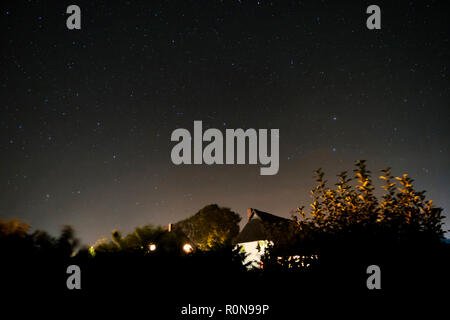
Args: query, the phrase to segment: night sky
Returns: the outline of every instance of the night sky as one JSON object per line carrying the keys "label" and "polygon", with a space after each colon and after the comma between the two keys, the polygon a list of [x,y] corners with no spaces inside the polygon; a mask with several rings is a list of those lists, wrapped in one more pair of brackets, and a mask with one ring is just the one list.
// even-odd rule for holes
{"label": "night sky", "polygon": [[[246,208],[251,207],[288,217],[299,204],[309,205],[313,170],[322,167],[331,183],[341,170],[353,170],[353,161],[365,158],[376,178],[380,169],[391,166],[395,175],[407,173],[416,180],[417,190],[427,190],[428,197],[445,210],[447,230],[450,225],[448,216],[450,191],[449,65],[450,57],[448,1],[201,1],[2,1],[0,16],[1,49],[0,70],[0,218],[18,218],[56,235],[64,224],[72,225],[85,245],[107,236],[116,228],[126,232],[149,223],[163,225],[188,217],[210,202],[226,206],[241,214],[245,224]],[[174,165],[171,161],[171,132],[179,127],[193,131],[193,120],[202,120],[204,128],[280,128],[280,169],[276,176],[260,176],[259,165]],[[381,6],[382,30],[368,30],[366,9],[371,3]],[[71,3],[81,7],[81,30],[68,31],[66,9]]]}

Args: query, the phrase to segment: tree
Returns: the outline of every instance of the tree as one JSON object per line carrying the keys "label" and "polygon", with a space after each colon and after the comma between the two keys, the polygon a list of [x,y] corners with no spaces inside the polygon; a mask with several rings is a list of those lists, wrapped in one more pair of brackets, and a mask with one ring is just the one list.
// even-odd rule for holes
{"label": "tree", "polygon": [[59,237],[56,241],[56,248],[62,256],[67,257],[69,257],[75,253],[75,251],[79,245],[80,241],[75,237],[75,232],[74,230],[71,226],[67,225],[62,228],[62,229],[61,233]]}
{"label": "tree", "polygon": [[[388,168],[380,171],[384,174],[379,178],[385,181],[382,187],[385,191],[380,202],[374,195],[375,188],[372,182],[371,173],[367,168],[364,160],[356,161],[355,179],[347,178],[347,172],[343,172],[338,175],[338,181],[335,189],[327,187],[323,171],[319,169],[315,171],[317,186],[311,190],[313,201],[310,205],[312,209],[309,213],[304,210],[304,206],[296,209],[302,218],[297,220],[299,229],[331,234],[344,234],[356,229],[363,230],[367,235],[374,236],[379,233],[389,232],[394,238],[403,239],[419,236],[418,235],[437,240],[442,239],[444,234],[442,209],[433,206],[432,200],[425,200],[425,191],[417,192],[413,186],[413,179],[409,178],[407,174],[396,178],[398,186]],[[350,183],[354,180],[358,183],[354,186]]]}
{"label": "tree", "polygon": [[220,207],[216,204],[212,204],[206,206],[190,217],[177,223],[175,227],[181,229],[197,246],[200,250],[210,250],[216,247],[230,243],[239,234],[239,224],[241,217],[236,213],[225,207]]}
{"label": "tree", "polygon": [[36,256],[49,255],[57,256],[62,258],[66,258],[72,256],[79,244],[79,240],[75,236],[75,232],[71,226],[65,226],[62,228],[60,236],[56,238],[50,235],[46,231],[37,230],[32,233],[29,233],[30,225],[16,219],[11,219],[7,220],[0,220],[0,247],[4,250],[25,256],[27,254]]}
{"label": "tree", "polygon": [[3,219],[1,220],[0,221],[0,237],[6,237],[14,235],[18,237],[22,238],[26,237],[27,233],[30,228],[30,225],[19,220],[15,219]]}
{"label": "tree", "polygon": [[125,236],[118,230],[113,230],[111,234],[111,239],[109,242],[106,238],[98,240],[96,244],[90,248],[91,255],[106,253],[121,253],[134,254],[139,256],[151,254],[152,256],[162,254],[175,254],[175,255],[183,253],[183,246],[187,241],[186,236],[177,230],[173,230],[170,232],[166,229],[160,226],[156,227],[150,224],[142,227],[136,227],[133,232],[130,233]]}
{"label": "tree", "polygon": [[[355,163],[354,178],[349,178],[347,172],[338,173],[338,181],[333,187],[329,186],[323,171],[319,169],[315,171],[316,186],[311,190],[312,202],[308,212],[303,205],[297,209],[299,216],[293,217],[298,230],[292,233],[292,241],[288,244],[276,241],[271,249],[265,262],[279,265],[282,258],[297,255],[309,257],[318,256],[316,262],[328,270],[352,270],[347,267],[357,265],[361,266],[375,260],[394,266],[408,264],[417,266],[421,263],[432,265],[442,254],[444,230],[442,209],[434,206],[432,200],[425,200],[425,191],[415,191],[412,180],[407,174],[394,178],[389,168],[383,170],[380,179],[384,181],[382,188],[385,192],[379,199],[376,195],[376,189],[372,181],[371,173],[367,168],[364,159]],[[416,257],[428,257],[423,261],[419,261]]]}

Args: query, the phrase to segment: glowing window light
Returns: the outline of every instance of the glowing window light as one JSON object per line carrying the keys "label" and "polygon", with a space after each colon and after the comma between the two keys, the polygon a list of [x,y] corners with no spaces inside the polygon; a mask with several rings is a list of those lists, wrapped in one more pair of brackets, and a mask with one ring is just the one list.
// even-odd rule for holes
{"label": "glowing window light", "polygon": [[192,251],[193,250],[193,246],[192,248],[191,244],[187,243],[185,245],[184,243],[183,250],[187,253],[188,253]]}
{"label": "glowing window light", "polygon": [[156,245],[152,243],[153,244],[149,244],[149,250],[151,251],[155,251],[156,249]]}

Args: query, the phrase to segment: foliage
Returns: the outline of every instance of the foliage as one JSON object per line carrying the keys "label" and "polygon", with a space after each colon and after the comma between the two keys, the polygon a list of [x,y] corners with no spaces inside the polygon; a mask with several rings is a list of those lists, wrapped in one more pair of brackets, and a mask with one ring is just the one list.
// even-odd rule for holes
{"label": "foliage", "polygon": [[4,220],[0,220],[0,237],[4,237],[15,236],[22,238],[26,237],[28,231],[30,227],[30,225],[19,220],[15,219],[8,219]]}
{"label": "foliage", "polygon": [[54,237],[50,235],[45,231],[37,230],[30,234],[30,225],[16,219],[8,219],[6,220],[0,220],[0,249],[4,255],[5,254],[29,253],[36,256],[50,254],[55,256],[64,258],[72,256],[79,245],[79,240],[75,237],[75,233],[72,227],[68,226],[64,226],[59,237]]}
{"label": "foliage", "polygon": [[227,208],[214,204],[206,206],[194,215],[182,221],[178,222],[175,226],[180,229],[202,250],[210,250],[214,248],[231,242],[239,234],[239,224],[241,217],[236,213]]}
{"label": "foliage", "polygon": [[[150,253],[155,254],[180,253],[182,249],[183,244],[186,243],[186,238],[182,233],[177,230],[170,232],[160,226],[156,227],[152,225],[147,225],[142,227],[138,227],[132,232],[124,237],[122,236],[121,232],[117,230],[113,230],[111,234],[111,242],[104,239],[99,240],[93,247],[96,253],[114,253],[124,252],[137,254],[141,255],[145,255]],[[154,245],[155,252],[152,252],[150,246]]]}
{"label": "foliage", "polygon": [[[311,190],[312,201],[309,212],[304,206],[297,209],[299,216],[294,216],[294,230],[288,231],[287,235],[276,237],[263,258],[265,270],[298,270],[311,273],[311,269],[331,271],[351,277],[352,272],[356,274],[375,261],[394,270],[400,266],[407,268],[414,266],[425,269],[438,265],[445,265],[442,261],[438,262],[448,248],[442,241],[444,237],[442,209],[434,206],[432,200],[425,200],[425,191],[416,191],[413,186],[413,180],[405,174],[396,178],[392,176],[390,168],[382,170],[380,178],[383,182],[379,194],[372,180],[371,172],[367,169],[365,160],[355,162],[354,178],[349,178],[347,172],[343,172],[338,175],[338,180],[334,187],[329,187],[321,169],[315,171],[316,186]],[[418,256],[424,259],[418,260]],[[319,270],[316,274],[322,274]]]}
{"label": "foliage", "polygon": [[42,230],[30,231],[31,226],[19,220],[0,220],[0,255],[2,263],[0,265],[0,273],[7,276],[2,278],[2,288],[7,293],[16,292],[22,296],[26,292],[33,289],[37,290],[41,290],[49,288],[55,289],[65,283],[64,277],[67,266],[73,263],[74,256],[78,247],[79,243],[72,228],[68,226],[64,226],[59,236],[55,237]]}
{"label": "foliage", "polygon": [[[394,178],[391,174],[390,168],[382,170],[383,175],[379,177],[385,182],[382,188],[386,191],[380,200],[374,195],[375,189],[371,177],[371,172],[367,170],[365,160],[356,161],[355,179],[348,178],[347,172],[343,172],[338,175],[338,181],[335,188],[328,188],[322,169],[315,170],[317,186],[311,190],[313,201],[311,205],[311,210],[308,214],[303,207],[297,208],[301,218],[297,220],[299,229],[305,232],[316,232],[342,236],[349,232],[356,230],[363,230],[369,237],[378,234],[387,234],[396,239],[409,239],[419,236],[424,238],[437,240],[443,238],[443,217],[441,208],[434,207],[432,200],[425,200],[425,191],[417,192],[413,186],[413,180],[406,173],[401,177]],[[351,184],[352,180],[356,180],[356,185]]]}

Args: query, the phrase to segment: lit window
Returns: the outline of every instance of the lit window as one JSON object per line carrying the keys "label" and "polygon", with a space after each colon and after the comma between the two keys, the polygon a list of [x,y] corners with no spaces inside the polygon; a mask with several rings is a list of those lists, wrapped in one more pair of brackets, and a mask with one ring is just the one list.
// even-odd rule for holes
{"label": "lit window", "polygon": [[188,253],[192,251],[193,250],[192,246],[188,243],[186,243],[185,245],[184,243],[183,250],[187,253]]}

